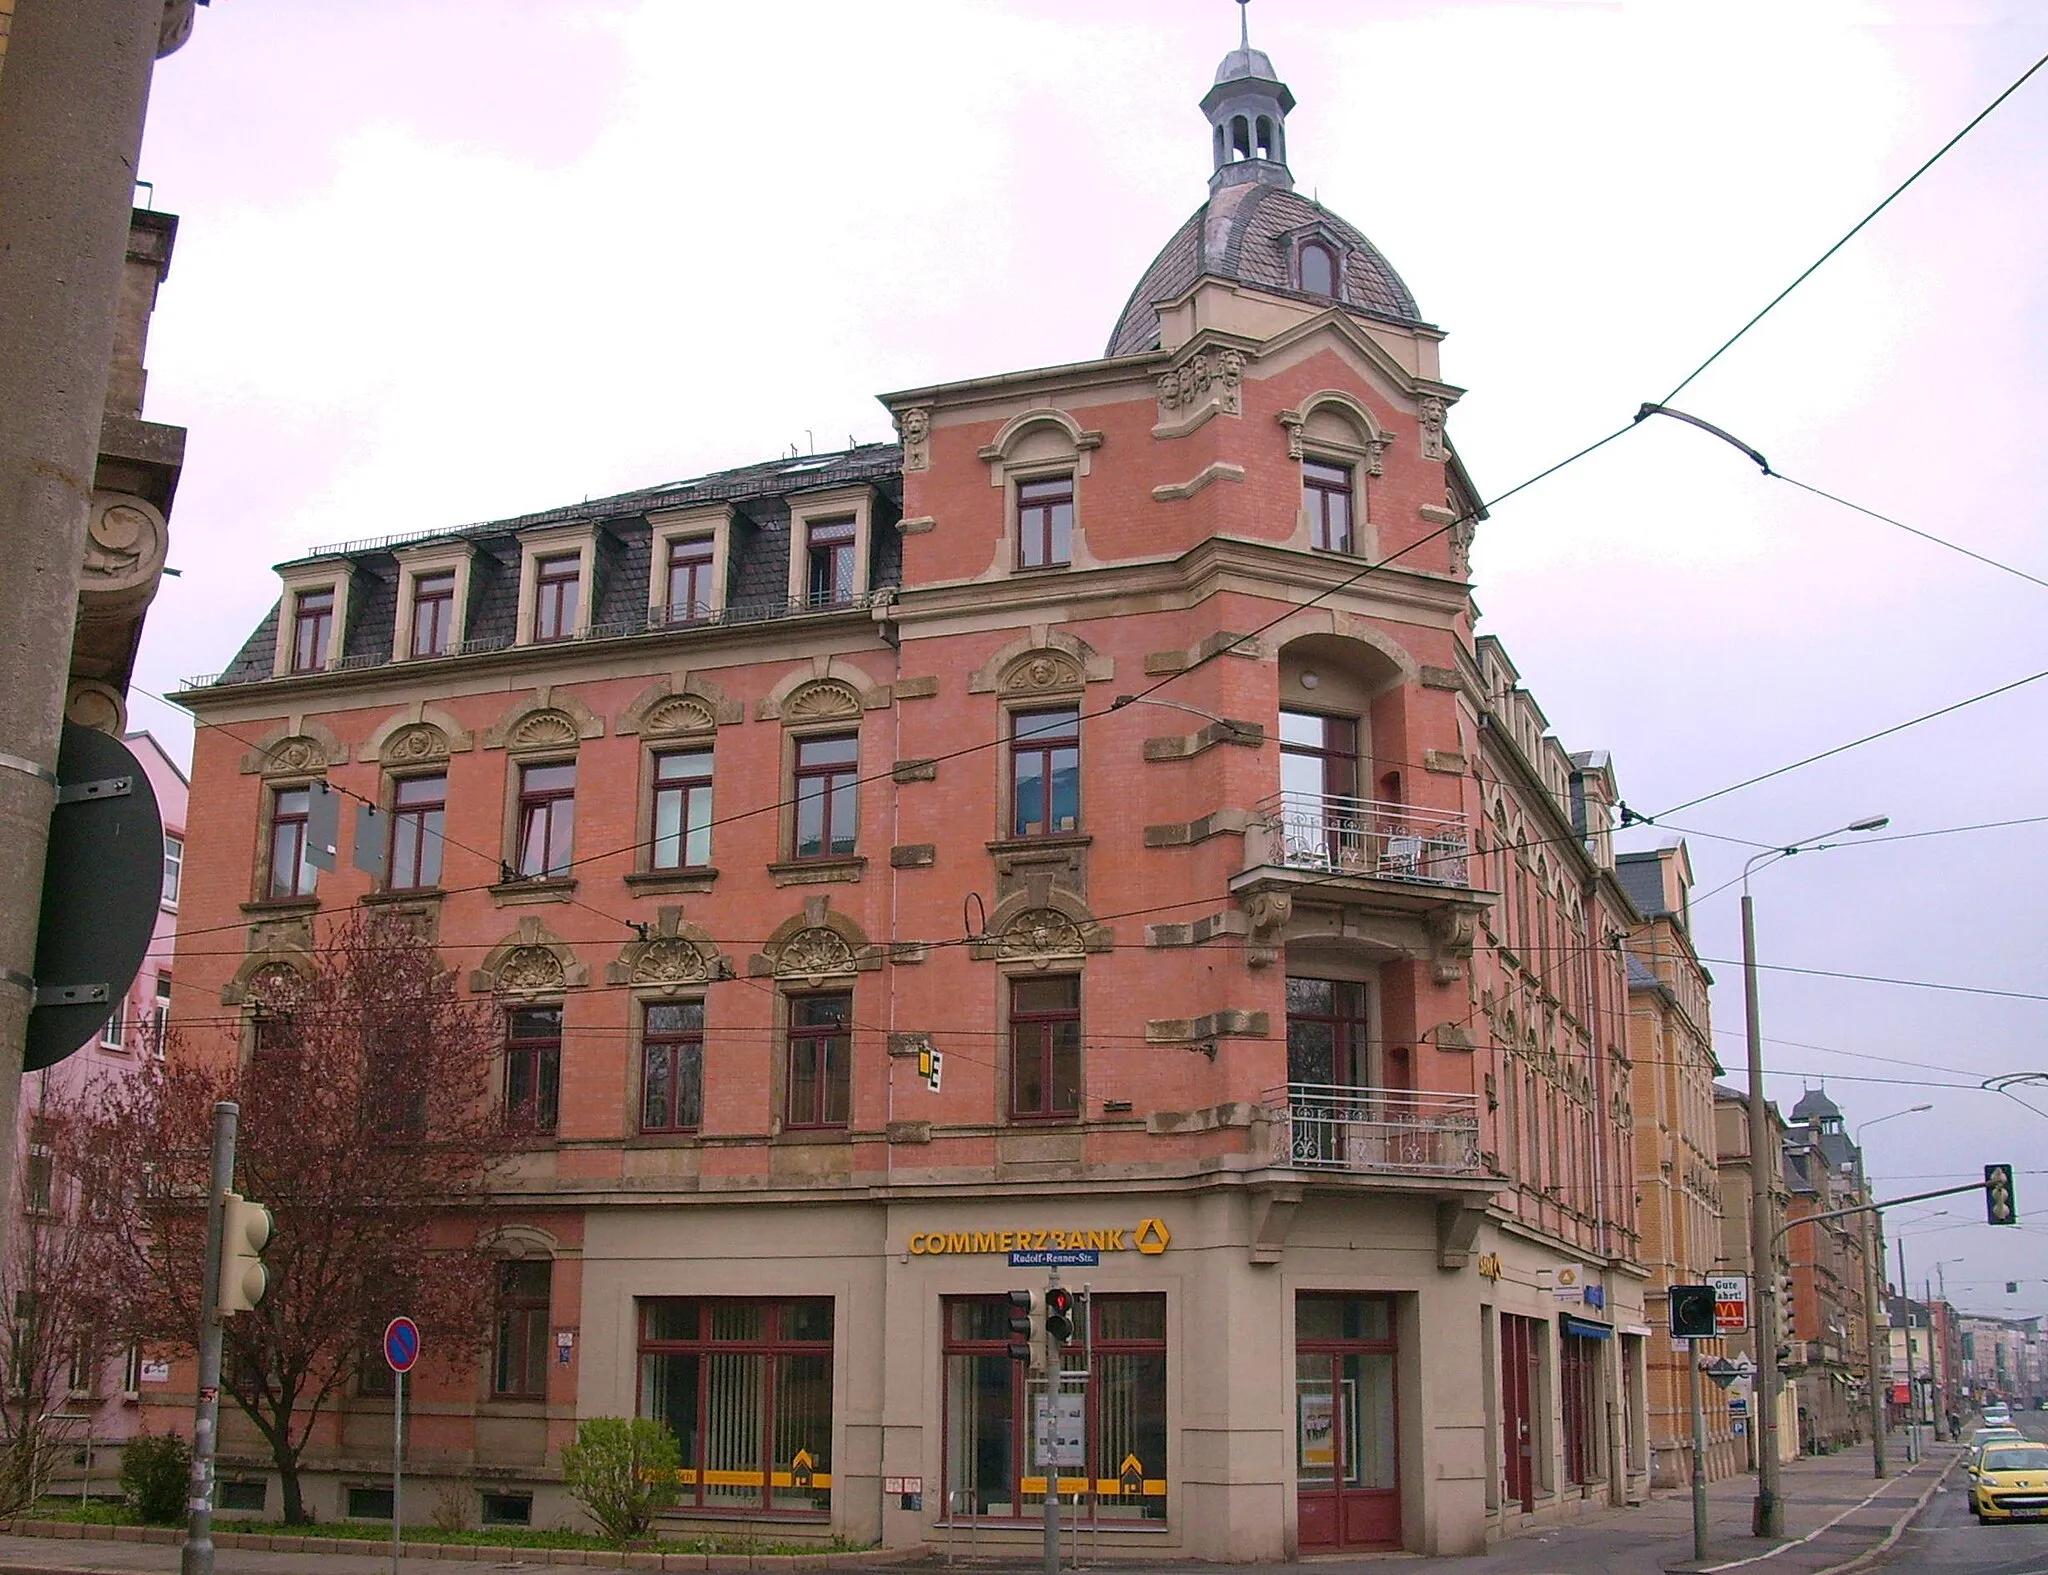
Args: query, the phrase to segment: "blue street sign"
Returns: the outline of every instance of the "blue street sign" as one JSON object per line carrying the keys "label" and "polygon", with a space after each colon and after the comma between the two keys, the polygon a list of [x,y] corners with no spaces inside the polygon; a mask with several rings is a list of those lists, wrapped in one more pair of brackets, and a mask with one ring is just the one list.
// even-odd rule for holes
{"label": "blue street sign", "polygon": [[1042,1249],[1038,1250],[1014,1250],[1009,1253],[1008,1262],[1010,1267],[1095,1267],[1100,1265],[1100,1254],[1098,1249]]}
{"label": "blue street sign", "polygon": [[409,1317],[400,1316],[391,1320],[384,1334],[383,1349],[389,1366],[396,1373],[407,1372],[416,1364],[420,1350],[420,1336],[418,1328]]}

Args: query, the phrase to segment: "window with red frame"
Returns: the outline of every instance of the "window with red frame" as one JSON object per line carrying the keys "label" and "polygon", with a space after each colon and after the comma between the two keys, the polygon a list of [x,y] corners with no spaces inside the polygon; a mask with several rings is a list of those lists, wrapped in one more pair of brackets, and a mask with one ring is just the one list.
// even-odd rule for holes
{"label": "window with red frame", "polygon": [[410,655],[415,659],[446,654],[454,643],[453,618],[456,584],[456,571],[446,570],[419,575],[415,577]]}
{"label": "window with red frame", "polygon": [[785,1128],[844,1128],[848,1124],[850,1104],[851,994],[837,993],[790,997],[788,1004]]}
{"label": "window with red frame", "polygon": [[335,592],[332,587],[298,592],[294,602],[291,673],[320,672],[326,667],[333,626]]}
{"label": "window with red frame", "polygon": [[803,738],[796,741],[793,774],[794,826],[793,857],[800,859],[851,855],[855,851],[858,815],[858,736],[848,734]]}
{"label": "window with red frame", "polygon": [[654,781],[650,867],[658,871],[705,867],[709,865],[713,800],[713,751],[706,749],[659,753],[654,758]]}
{"label": "window with red frame", "polygon": [[398,779],[393,790],[388,882],[390,890],[412,890],[438,887],[441,876],[446,789],[445,774]]}
{"label": "window with red frame", "polygon": [[665,620],[671,623],[689,622],[707,617],[713,612],[712,579],[715,545],[711,538],[684,538],[670,541],[668,551]]}
{"label": "window with red frame", "polygon": [[580,553],[540,558],[536,564],[536,598],[533,634],[534,641],[554,641],[574,637],[577,626],[581,571]]}
{"label": "window with red frame", "polygon": [[853,599],[855,580],[856,521],[851,517],[810,522],[807,534],[807,603],[814,608],[849,603]]}
{"label": "window with red frame", "polygon": [[538,1132],[549,1133],[555,1130],[558,1118],[560,1066],[563,1015],[560,1006],[513,1009],[508,1015],[505,1083],[507,1112],[518,1122]]}
{"label": "window with red frame", "polygon": [[1352,551],[1354,511],[1353,472],[1349,466],[1306,459],[1303,463],[1304,499],[1309,513],[1313,546],[1320,550],[1348,553]]}
{"label": "window with red frame", "polygon": [[1080,1114],[1082,1090],[1079,977],[1068,976],[1051,978],[1017,978],[1011,982],[1010,1032],[1012,1060],[1011,1115],[1017,1119],[1072,1119]]}
{"label": "window with red frame", "polygon": [[550,1333],[551,1259],[509,1261],[500,1265],[496,1313],[495,1359],[493,1365],[493,1394],[496,1398],[545,1400]]}
{"label": "window with red frame", "polygon": [[521,766],[517,872],[521,878],[566,878],[571,867],[574,822],[576,767],[574,762]]}
{"label": "window with red frame", "polygon": [[1074,512],[1074,490],[1072,476],[1021,481],[1016,488],[1019,536],[1019,566],[1026,569],[1065,566],[1071,562],[1071,540]]}
{"label": "window with red frame", "polygon": [[266,895],[275,901],[313,895],[318,870],[306,860],[312,787],[305,786],[273,790]]}
{"label": "window with red frame", "polygon": [[646,1003],[643,1021],[643,1132],[695,1131],[701,1123],[704,1009],[702,1001],[677,1003]]}
{"label": "window with red frame", "polygon": [[1055,710],[1017,713],[1014,717],[1011,756],[1012,835],[1019,837],[1073,833],[1079,826],[1079,709],[1068,707]]}

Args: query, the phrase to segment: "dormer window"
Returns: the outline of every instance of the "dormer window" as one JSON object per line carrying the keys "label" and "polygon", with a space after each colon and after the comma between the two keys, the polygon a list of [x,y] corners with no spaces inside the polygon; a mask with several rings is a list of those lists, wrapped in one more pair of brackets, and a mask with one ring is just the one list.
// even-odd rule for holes
{"label": "dormer window", "polygon": [[444,540],[398,549],[397,607],[393,623],[393,660],[400,662],[445,657],[459,652],[465,640],[467,605],[473,547],[469,542]]}
{"label": "dormer window", "polygon": [[590,631],[597,573],[599,531],[594,521],[542,528],[522,535],[520,543],[520,595],[516,644],[525,645],[583,639]]}
{"label": "dormer window", "polygon": [[668,542],[665,620],[669,623],[693,622],[710,616],[715,609],[712,582],[716,542],[709,536],[676,538]]}
{"label": "dormer window", "polygon": [[577,633],[582,570],[581,554],[571,553],[540,558],[536,564],[536,598],[534,608],[533,639],[538,642],[568,639]]}
{"label": "dormer window", "polygon": [[1319,241],[1309,241],[1302,244],[1298,253],[1299,286],[1304,292],[1324,296],[1335,296],[1337,272],[1335,255],[1327,245]]}
{"label": "dormer window", "polygon": [[414,581],[410,654],[415,659],[446,654],[453,642],[453,620],[457,576],[453,568],[416,576]]}
{"label": "dormer window", "polygon": [[856,521],[851,517],[809,521],[806,545],[806,603],[812,607],[844,605],[854,598],[855,574]]}
{"label": "dormer window", "polygon": [[333,631],[336,599],[333,586],[298,591],[293,606],[290,671],[295,674],[323,671],[327,666]]}
{"label": "dormer window", "polygon": [[821,610],[865,605],[871,591],[875,495],[871,487],[863,485],[819,489],[789,497],[789,566],[786,593],[791,610]]}

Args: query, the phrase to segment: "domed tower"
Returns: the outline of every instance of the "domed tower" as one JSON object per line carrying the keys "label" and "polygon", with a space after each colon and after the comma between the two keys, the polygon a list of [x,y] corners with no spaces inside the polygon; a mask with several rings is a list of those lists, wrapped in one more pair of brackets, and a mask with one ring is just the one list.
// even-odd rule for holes
{"label": "domed tower", "polygon": [[1172,237],[1143,275],[1115,326],[1105,354],[1113,358],[1163,347],[1159,305],[1183,297],[1201,277],[1217,278],[1302,300],[1335,304],[1362,317],[1411,328],[1427,327],[1408,288],[1381,253],[1350,223],[1295,191],[1288,160],[1286,120],[1296,101],[1265,52],[1250,47],[1247,27],[1237,48],[1225,56],[1200,106],[1209,125],[1213,164],[1209,198]]}

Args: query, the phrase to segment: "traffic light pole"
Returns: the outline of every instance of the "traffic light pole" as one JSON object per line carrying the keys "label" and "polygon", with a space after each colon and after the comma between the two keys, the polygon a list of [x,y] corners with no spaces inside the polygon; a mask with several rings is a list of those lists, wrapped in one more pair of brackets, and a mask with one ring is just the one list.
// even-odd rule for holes
{"label": "traffic light pole", "polygon": [[1699,1340],[1687,1340],[1686,1345],[1689,1373],[1689,1398],[1693,1448],[1691,1478],[1694,1561],[1703,1565],[1708,1559],[1708,1511],[1706,1465],[1707,1436],[1703,1403]]}
{"label": "traffic light pole", "polygon": [[214,1575],[215,1548],[211,1533],[213,1498],[213,1464],[216,1448],[223,1335],[220,1294],[226,1199],[232,1187],[239,1106],[225,1101],[215,1105],[207,1231],[199,1337],[196,1403],[190,1474],[188,1535],[181,1552],[180,1575]]}
{"label": "traffic light pole", "polygon": [[1045,1443],[1045,1491],[1043,1495],[1043,1575],[1059,1575],[1059,1537],[1060,1523],[1058,1498],[1059,1466],[1058,1455],[1060,1382],[1062,1370],[1060,1342],[1054,1331],[1053,1299],[1051,1292],[1059,1287],[1058,1272],[1054,1270],[1049,1273],[1045,1323],[1046,1385],[1045,1413],[1048,1420]]}

